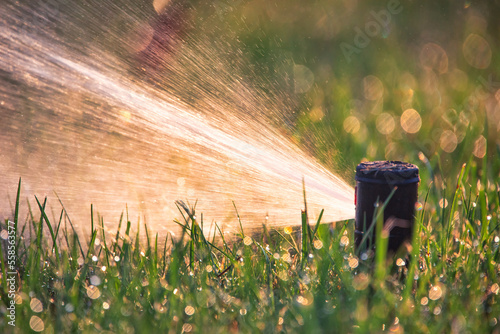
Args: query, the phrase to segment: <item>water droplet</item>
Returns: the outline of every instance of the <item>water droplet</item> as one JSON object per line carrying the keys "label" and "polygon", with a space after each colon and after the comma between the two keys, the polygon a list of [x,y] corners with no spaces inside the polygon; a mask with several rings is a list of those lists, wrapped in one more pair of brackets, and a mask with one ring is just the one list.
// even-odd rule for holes
{"label": "water droplet", "polygon": [[445,199],[441,199],[440,198],[439,203],[440,208],[446,208],[448,205],[448,201]]}
{"label": "water droplet", "polygon": [[350,258],[349,256],[348,263],[350,268],[353,269],[357,268],[359,264],[359,262],[357,258],[355,256],[351,256]]}
{"label": "water droplet", "polygon": [[429,299],[434,300],[440,299],[441,298],[443,293],[441,288],[440,285],[436,285],[432,286],[429,292]]}
{"label": "water droplet", "polygon": [[184,312],[185,310],[186,315],[190,316],[194,314],[195,312],[195,311],[194,307],[193,307],[189,305],[187,307],[186,305]]}
{"label": "water droplet", "polygon": [[346,236],[342,236],[341,240],[340,241],[340,246],[345,247],[343,246],[348,246],[349,244],[349,238]]}
{"label": "water droplet", "polygon": [[74,307],[71,303],[67,303],[69,304],[66,304],[65,309],[67,313],[70,313],[74,311]]}
{"label": "water droplet", "polygon": [[40,300],[36,298],[32,298],[30,302],[30,307],[33,312],[38,313],[42,312],[43,310],[43,306]]}
{"label": "water droplet", "polygon": [[44,324],[43,320],[39,317],[34,315],[30,319],[30,323],[29,321],[30,327],[33,331],[40,332],[44,330]]}
{"label": "water droplet", "polygon": [[90,277],[90,283],[95,286],[97,286],[101,284],[101,280],[98,276],[94,275]]}
{"label": "water droplet", "polygon": [[88,297],[92,299],[96,299],[100,297],[101,293],[98,287],[94,286],[95,285],[91,285],[87,287],[87,293]]}
{"label": "water droplet", "polygon": [[292,227],[288,226],[284,228],[284,233],[287,234],[291,234],[293,231]]}
{"label": "water droplet", "polygon": [[102,309],[108,310],[110,308],[110,304],[107,302],[103,302],[102,307],[104,308]]}
{"label": "water droplet", "polygon": [[187,333],[192,331],[193,330],[193,326],[190,324],[187,323],[183,325],[182,328],[182,332],[186,332]]}
{"label": "water droplet", "polygon": [[243,242],[244,240],[244,244],[247,246],[250,246],[251,245],[253,241],[251,237],[247,236],[245,236]]}

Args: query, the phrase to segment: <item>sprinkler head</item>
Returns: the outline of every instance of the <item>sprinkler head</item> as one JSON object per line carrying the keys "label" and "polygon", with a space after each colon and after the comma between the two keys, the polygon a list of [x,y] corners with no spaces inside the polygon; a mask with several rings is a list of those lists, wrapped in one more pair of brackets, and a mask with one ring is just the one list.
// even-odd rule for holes
{"label": "sprinkler head", "polygon": [[355,217],[355,242],[356,250],[373,250],[375,246],[376,226],[377,216],[382,215],[379,211],[383,209],[383,229],[388,235],[388,253],[394,253],[406,242],[411,242],[413,230],[415,206],[418,196],[419,170],[417,166],[409,163],[398,161],[375,161],[361,163],[357,166],[355,180],[356,180],[355,199],[356,212]]}

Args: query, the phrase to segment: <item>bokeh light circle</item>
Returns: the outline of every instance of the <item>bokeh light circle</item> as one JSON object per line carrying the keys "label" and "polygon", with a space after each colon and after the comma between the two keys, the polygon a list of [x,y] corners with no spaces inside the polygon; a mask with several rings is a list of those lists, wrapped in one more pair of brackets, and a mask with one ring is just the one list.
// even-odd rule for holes
{"label": "bokeh light circle", "polygon": [[486,153],[486,149],[487,145],[486,139],[484,136],[480,135],[478,139],[475,141],[473,153],[475,157],[479,158],[483,158],[484,157]]}
{"label": "bokeh light circle", "polygon": [[418,132],[420,129],[422,124],[422,120],[420,114],[414,109],[410,108],[410,109],[405,110],[402,115],[400,121],[401,126],[405,132],[413,134]]}
{"label": "bokeh light circle", "polygon": [[360,123],[357,117],[353,116],[350,116],[345,119],[343,124],[344,130],[348,133],[354,134],[358,132],[360,129],[361,124]]}
{"label": "bokeh light circle", "polygon": [[440,146],[442,150],[448,153],[452,153],[456,148],[458,144],[458,140],[457,137],[453,131],[449,130],[445,130],[441,135],[440,140]]}
{"label": "bokeh light circle", "polygon": [[376,122],[376,127],[378,131],[382,134],[386,135],[391,134],[395,127],[395,122],[393,116],[388,113],[382,113],[377,117]]}
{"label": "bokeh light circle", "polygon": [[363,80],[363,89],[364,97],[369,100],[374,101],[375,101],[383,97],[384,89],[383,83],[376,76],[372,75],[367,75]]}
{"label": "bokeh light circle", "polygon": [[31,317],[29,323],[31,329],[36,332],[41,332],[45,329],[43,320],[39,317],[34,315],[34,316]]}
{"label": "bokeh light circle", "polygon": [[444,49],[440,46],[434,43],[426,43],[422,48],[419,56],[422,66],[426,68],[430,68],[435,70],[441,74],[448,72],[448,57]]}
{"label": "bokeh light circle", "polygon": [[492,52],[489,43],[482,37],[476,34],[470,34],[466,39],[463,44],[462,48],[464,57],[467,62],[473,67],[480,69],[485,69],[490,65],[492,56]]}

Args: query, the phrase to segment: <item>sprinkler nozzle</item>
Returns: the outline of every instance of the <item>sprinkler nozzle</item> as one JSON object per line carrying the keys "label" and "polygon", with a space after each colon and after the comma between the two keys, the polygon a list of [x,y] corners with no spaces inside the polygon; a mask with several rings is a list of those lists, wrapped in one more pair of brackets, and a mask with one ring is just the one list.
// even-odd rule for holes
{"label": "sprinkler nozzle", "polygon": [[419,170],[417,166],[409,163],[398,161],[374,161],[360,163],[356,169],[356,175],[355,204],[356,208],[355,221],[355,245],[357,250],[374,249],[375,243],[377,215],[383,215],[379,210],[383,210],[384,231],[388,232],[388,253],[394,253],[406,242],[411,242],[413,230],[415,206],[418,196]]}

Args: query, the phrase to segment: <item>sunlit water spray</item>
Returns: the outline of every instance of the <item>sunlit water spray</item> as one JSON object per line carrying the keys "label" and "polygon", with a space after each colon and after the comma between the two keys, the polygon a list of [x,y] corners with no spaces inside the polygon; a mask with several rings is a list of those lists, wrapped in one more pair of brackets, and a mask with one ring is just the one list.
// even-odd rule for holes
{"label": "sunlit water spray", "polygon": [[[37,208],[33,196],[49,198],[49,212],[58,217],[57,193],[74,223],[80,229],[88,231],[91,202],[95,205],[109,230],[116,228],[119,216],[127,204],[130,220],[146,222],[150,230],[162,234],[177,230],[172,220],[180,215],[174,203],[178,198],[197,205],[197,212],[203,212],[206,226],[215,221],[228,231],[238,226],[233,200],[247,229],[258,229],[266,222],[273,226],[292,226],[300,223],[300,210],[303,206],[302,180],[305,179],[309,218],[314,219],[325,209],[324,221],[335,221],[352,218],[354,214],[352,188],[294,145],[274,124],[285,105],[244,84],[244,79],[233,74],[238,66],[231,67],[211,49],[201,43],[185,45],[164,65],[166,71],[156,73],[153,81],[140,78],[129,71],[130,66],[106,50],[79,45],[50,33],[36,33],[22,17],[27,12],[4,8],[0,25],[0,174],[2,178],[0,217],[11,217],[18,178],[22,177],[22,199],[28,198],[32,208]],[[85,35],[85,26],[73,26],[74,31]],[[80,9],[79,15],[90,14]],[[22,213],[28,214],[26,204]]]}

